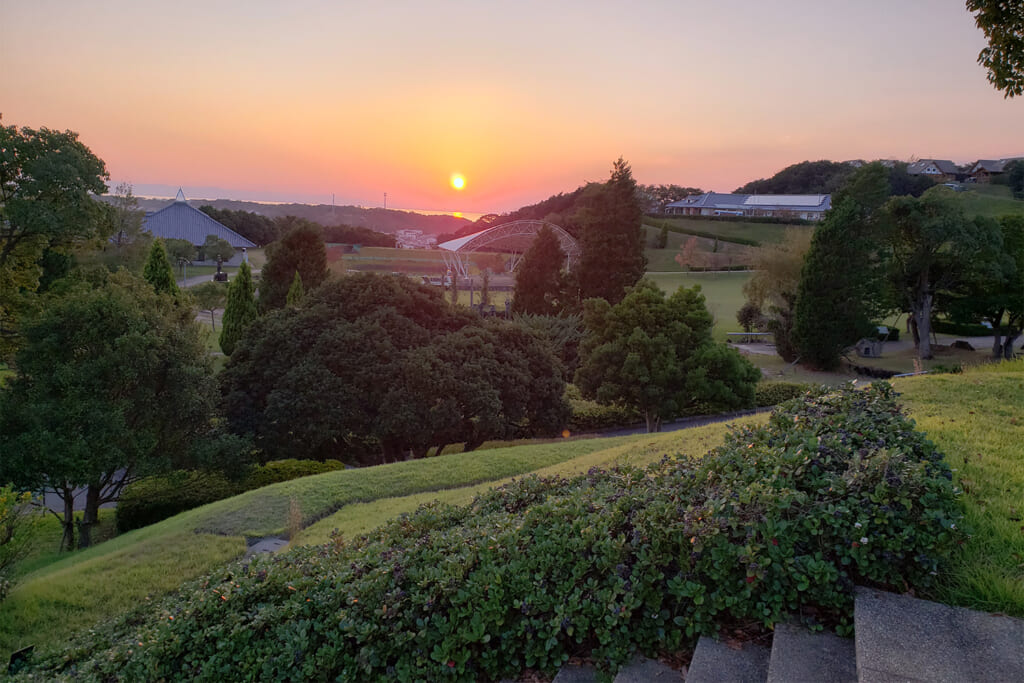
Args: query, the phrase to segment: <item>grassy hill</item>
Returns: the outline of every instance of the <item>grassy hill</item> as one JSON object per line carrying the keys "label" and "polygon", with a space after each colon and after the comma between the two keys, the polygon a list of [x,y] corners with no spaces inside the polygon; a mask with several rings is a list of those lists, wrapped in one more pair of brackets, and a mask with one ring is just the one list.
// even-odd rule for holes
{"label": "grassy hill", "polygon": [[978,215],[996,218],[1003,215],[1024,215],[1024,200],[1014,200],[1009,187],[1002,185],[981,184],[972,186],[968,185],[970,189],[955,194],[968,216]]}
{"label": "grassy hill", "polygon": [[[297,502],[305,528],[292,541],[296,545],[326,542],[335,528],[348,539],[433,499],[455,504],[468,503],[476,493],[528,472],[564,475],[619,463],[646,464],[672,452],[699,456],[721,441],[728,428],[721,424],[673,433],[528,445],[356,470],[339,471],[275,485],[200,508],[72,555],[27,574],[0,609],[0,657],[29,643],[44,651],[60,646],[70,634],[138,607],[243,554],[247,537],[284,533],[292,500]],[[1024,616],[1024,577],[1020,570],[1024,549],[1019,492],[1024,489],[1024,461],[1018,449],[1024,435],[1024,361],[970,370],[962,375],[927,376],[900,380],[895,384],[917,425],[944,451],[964,493],[962,497],[971,536],[940,587],[937,595],[951,602]]]}

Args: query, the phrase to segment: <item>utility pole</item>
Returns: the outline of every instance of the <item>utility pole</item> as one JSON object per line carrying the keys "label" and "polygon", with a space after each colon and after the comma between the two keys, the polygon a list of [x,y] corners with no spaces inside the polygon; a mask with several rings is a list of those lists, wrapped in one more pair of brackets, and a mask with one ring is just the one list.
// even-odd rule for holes
{"label": "utility pole", "polygon": [[387,192],[384,192],[383,195],[384,198],[383,207],[386,211],[387,207]]}

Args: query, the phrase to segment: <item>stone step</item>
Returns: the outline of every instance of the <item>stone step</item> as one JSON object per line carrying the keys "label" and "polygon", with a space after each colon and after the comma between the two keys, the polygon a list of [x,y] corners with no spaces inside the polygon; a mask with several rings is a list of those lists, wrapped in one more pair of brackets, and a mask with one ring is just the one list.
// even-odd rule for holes
{"label": "stone step", "polygon": [[612,683],[680,683],[684,680],[684,673],[674,669],[659,661],[637,656],[628,664],[620,669]]}
{"label": "stone step", "polygon": [[764,683],[767,679],[771,652],[768,647],[745,642],[740,649],[735,649],[721,642],[703,635],[699,640],[686,676],[686,683]]}
{"label": "stone step", "polygon": [[950,606],[858,586],[855,601],[855,636],[858,678],[863,683],[890,683],[896,681],[960,682],[965,681],[1024,682],[1024,621],[1007,617]]}
{"label": "stone step", "polygon": [[589,665],[571,664],[568,663],[563,665],[551,683],[598,683],[597,670]]}
{"label": "stone step", "polygon": [[775,628],[767,679],[768,683],[855,683],[857,679],[857,666],[854,640],[841,638],[833,633],[814,633],[804,628],[788,624],[779,624]]}

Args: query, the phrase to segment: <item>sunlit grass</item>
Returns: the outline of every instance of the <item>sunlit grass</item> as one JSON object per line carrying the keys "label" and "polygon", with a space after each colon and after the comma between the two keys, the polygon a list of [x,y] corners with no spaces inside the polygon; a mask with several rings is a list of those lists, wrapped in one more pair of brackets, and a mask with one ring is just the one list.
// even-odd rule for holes
{"label": "sunlit grass", "polygon": [[939,589],[937,597],[945,602],[1024,617],[1024,360],[967,370],[963,375],[945,375],[908,378],[896,382],[918,425],[944,452],[964,493],[962,497],[970,537]]}

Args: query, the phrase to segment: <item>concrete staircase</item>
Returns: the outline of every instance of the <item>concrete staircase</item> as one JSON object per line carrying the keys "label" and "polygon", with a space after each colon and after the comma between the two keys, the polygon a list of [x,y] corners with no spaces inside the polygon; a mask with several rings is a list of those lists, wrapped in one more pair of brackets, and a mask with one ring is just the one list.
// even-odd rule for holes
{"label": "concrete staircase", "polygon": [[[737,649],[707,637],[700,638],[688,671],[680,672],[659,662],[639,657],[618,672],[613,683],[678,682],[695,683],[868,683],[926,682],[943,683],[1024,683],[1024,620],[948,606],[867,588],[857,588],[855,604],[855,640],[844,639],[828,633],[812,633],[800,627],[783,624],[775,627],[771,647],[749,643]],[[597,683],[597,671],[587,666],[568,665],[562,668],[552,683]]]}

